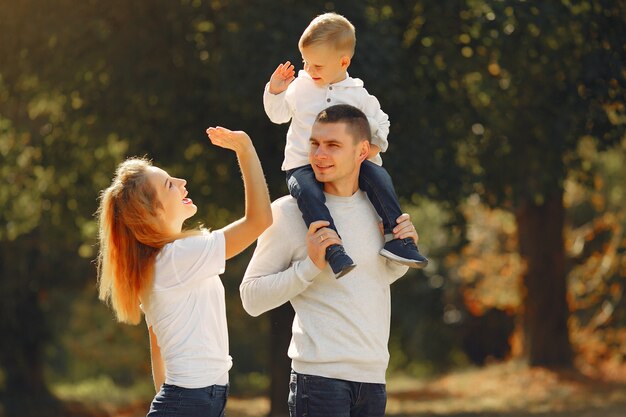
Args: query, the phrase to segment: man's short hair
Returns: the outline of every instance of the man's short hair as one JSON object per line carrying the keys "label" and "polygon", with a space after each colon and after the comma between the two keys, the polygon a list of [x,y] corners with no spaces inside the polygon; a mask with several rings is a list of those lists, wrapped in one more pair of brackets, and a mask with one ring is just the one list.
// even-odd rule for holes
{"label": "man's short hair", "polygon": [[366,115],[360,110],[354,106],[343,104],[331,106],[321,111],[317,116],[314,123],[345,123],[347,132],[352,135],[355,143],[364,140],[371,142],[371,129]]}
{"label": "man's short hair", "polygon": [[313,45],[320,44],[327,44],[336,50],[347,53],[351,59],[354,54],[356,42],[355,27],[343,16],[332,12],[320,15],[312,20],[301,36],[298,45],[300,49]]}

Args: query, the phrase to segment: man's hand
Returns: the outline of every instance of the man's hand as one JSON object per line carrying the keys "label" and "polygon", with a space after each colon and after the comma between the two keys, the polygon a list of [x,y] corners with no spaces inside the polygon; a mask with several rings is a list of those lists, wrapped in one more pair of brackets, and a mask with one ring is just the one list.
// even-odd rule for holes
{"label": "man's hand", "polygon": [[325,257],[326,248],[334,244],[341,244],[341,240],[335,231],[327,227],[330,223],[327,221],[314,221],[309,227],[307,234],[307,248],[309,257],[319,269],[324,269],[327,264]]}
{"label": "man's hand", "polygon": [[295,78],[295,70],[293,65],[288,61],[284,63],[279,65],[271,76],[269,86],[269,92],[272,94],[279,94],[286,90],[289,85]]}
{"label": "man's hand", "polygon": [[393,230],[394,238],[399,239],[412,238],[417,246],[419,237],[413,224],[410,219],[410,215],[404,212],[401,216],[396,219],[397,225]]}

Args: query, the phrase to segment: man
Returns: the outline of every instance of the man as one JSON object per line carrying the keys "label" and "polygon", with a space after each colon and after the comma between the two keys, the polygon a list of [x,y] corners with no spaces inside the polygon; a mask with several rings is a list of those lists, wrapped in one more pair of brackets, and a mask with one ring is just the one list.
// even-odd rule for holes
{"label": "man", "polygon": [[[379,224],[380,220],[366,195],[358,188],[360,167],[370,151],[370,129],[366,116],[359,110],[349,105],[335,105],[321,112],[312,127],[309,158],[317,179],[322,183],[328,207],[341,237],[323,221],[313,222],[307,230],[295,199],[287,195],[272,204],[274,223],[259,239],[255,252],[240,287],[244,309],[255,317],[290,300],[296,313],[292,329],[292,338],[288,353],[292,361],[289,404],[291,417],[304,416],[384,416],[386,401],[385,376],[389,355],[387,348],[390,324],[390,284],[403,275],[408,268],[378,255],[385,242]],[[353,257],[357,267],[350,273],[337,280],[325,259],[325,248],[333,244],[343,244]],[[411,238],[417,243],[418,236],[407,214],[402,214],[394,231],[394,238]]]}

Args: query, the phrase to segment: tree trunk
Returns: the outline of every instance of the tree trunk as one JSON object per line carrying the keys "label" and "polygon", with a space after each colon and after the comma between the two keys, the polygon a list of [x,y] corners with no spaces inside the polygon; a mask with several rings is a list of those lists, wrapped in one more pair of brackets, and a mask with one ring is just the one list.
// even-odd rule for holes
{"label": "tree trunk", "polygon": [[527,200],[522,203],[516,213],[519,241],[519,251],[525,266],[523,274],[523,318],[524,350],[530,365],[556,368],[563,367],[571,367],[573,363],[572,352],[567,324],[569,312],[566,295],[566,283],[565,260],[563,231],[565,210],[563,204],[562,191],[547,197],[544,203],[539,205]]}
{"label": "tree trunk", "polygon": [[0,333],[2,341],[0,345],[0,365],[5,373],[4,390],[2,397],[6,417],[54,416],[59,415],[60,403],[51,393],[46,384],[43,371],[43,348],[49,336],[46,319],[39,304],[40,292],[38,281],[43,279],[36,265],[40,256],[38,250],[32,246],[31,237],[24,237],[11,242],[4,242],[0,247],[0,274],[2,278],[0,289],[3,296],[1,308]]}
{"label": "tree trunk", "polygon": [[271,327],[270,350],[270,376],[271,380],[270,389],[270,417],[288,417],[289,415],[287,402],[289,390],[289,384],[291,365],[291,361],[287,354],[288,349],[292,334],[291,329],[294,316],[294,311],[289,302],[275,309],[270,312]]}
{"label": "tree trunk", "polygon": [[0,349],[0,362],[5,374],[5,390],[3,394],[6,417],[56,416],[61,409],[59,401],[50,393],[45,382],[43,371],[43,341],[41,327],[42,314],[37,302],[37,294],[31,293],[19,300],[14,300],[14,305],[18,308],[15,313],[18,323],[0,325],[4,340]]}

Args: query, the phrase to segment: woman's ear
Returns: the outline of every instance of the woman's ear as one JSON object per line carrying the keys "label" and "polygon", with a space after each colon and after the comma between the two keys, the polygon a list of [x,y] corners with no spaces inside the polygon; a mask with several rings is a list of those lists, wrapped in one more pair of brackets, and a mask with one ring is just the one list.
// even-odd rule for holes
{"label": "woman's ear", "polygon": [[165,216],[165,212],[162,205],[159,203],[157,203],[153,209],[153,212],[157,219],[161,222],[165,222],[166,217]]}

